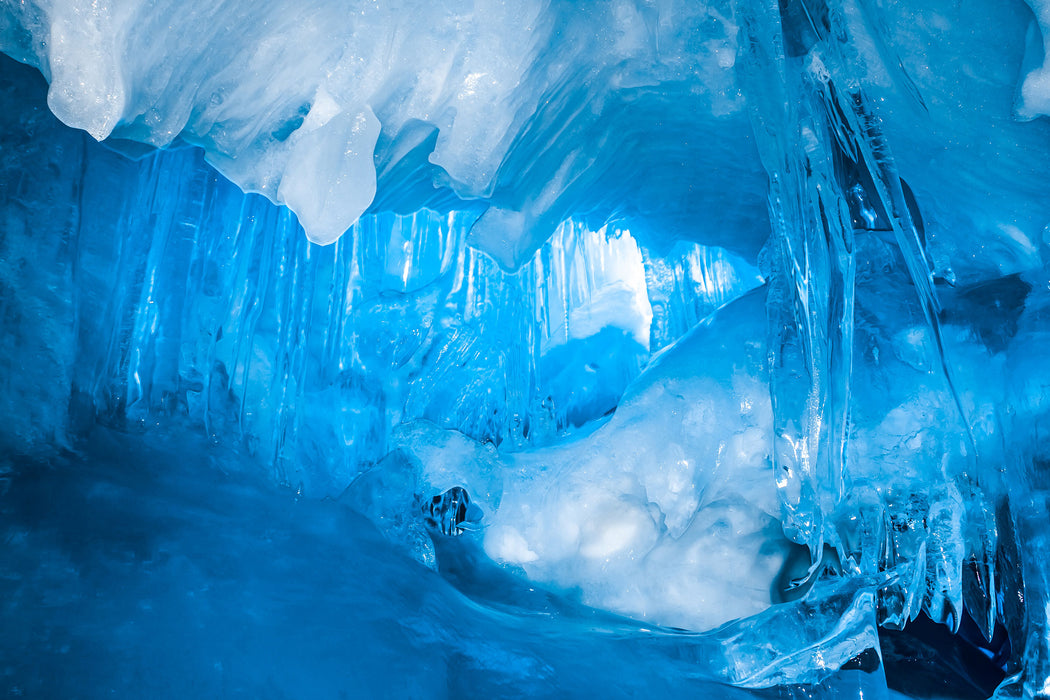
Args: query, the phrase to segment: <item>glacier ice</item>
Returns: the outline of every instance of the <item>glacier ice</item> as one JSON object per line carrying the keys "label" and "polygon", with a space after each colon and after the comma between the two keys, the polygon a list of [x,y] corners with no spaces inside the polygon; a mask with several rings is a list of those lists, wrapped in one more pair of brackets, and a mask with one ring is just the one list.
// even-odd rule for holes
{"label": "glacier ice", "polygon": [[[725,2],[695,7],[594,3],[583,12],[532,0],[511,5],[419,2],[391,8],[363,5],[349,12],[342,5],[318,2],[297,9],[293,18],[281,2],[249,9],[232,5],[191,9],[166,4],[4,3],[4,52],[39,68],[49,80],[48,105],[61,120],[100,139],[114,137],[163,146],[178,138],[203,146],[209,161],[241,187],[287,204],[298,214],[312,241],[331,242],[353,223],[371,202],[371,181],[376,178],[403,192],[402,208],[425,205],[434,178],[463,198],[491,198],[493,205],[474,228],[473,238],[507,267],[522,264],[571,210],[647,206],[628,183],[613,184],[614,199],[598,196],[594,181],[618,179],[616,170],[644,162],[651,173],[639,193],[668,184],[686,195],[699,180],[694,175],[679,184],[659,171],[665,163],[686,175],[677,148],[698,156],[747,148],[741,101],[733,94],[736,30]],[[723,134],[727,144],[690,141],[692,123],[654,86],[679,82],[678,93]],[[644,156],[644,135],[634,127],[638,112],[666,120],[668,153]],[[749,218],[710,197],[700,207],[715,219]],[[395,159],[415,150],[415,167],[376,173],[386,153]],[[317,168],[330,169],[325,186],[310,188],[302,175]],[[737,231],[725,240],[754,251],[762,240]],[[594,140],[605,142],[597,154],[578,153],[569,143]],[[693,207],[668,211],[669,224],[680,229]],[[752,184],[751,205],[761,210],[760,182]],[[370,153],[380,122],[385,133],[373,159]]]}
{"label": "glacier ice", "polygon": [[[0,181],[0,446],[0,520],[8,555],[0,566],[5,628],[26,630],[0,642],[6,660],[24,645],[35,659],[3,665],[9,692],[60,696],[88,683],[100,695],[332,695],[347,689],[331,654],[346,660],[373,694],[507,693],[806,694],[833,697],[1043,697],[1050,693],[1046,347],[1050,325],[1048,6],[1043,0],[899,3],[871,0],[356,3],[151,3],[28,0],[0,4]],[[167,683],[147,679],[149,654],[186,657]],[[293,671],[258,674],[283,637]],[[235,633],[201,636],[242,625],[259,639],[238,652]],[[66,686],[51,673],[62,655],[76,657]],[[332,630],[316,605],[359,621]],[[360,633],[377,639],[366,653],[347,639]]]}

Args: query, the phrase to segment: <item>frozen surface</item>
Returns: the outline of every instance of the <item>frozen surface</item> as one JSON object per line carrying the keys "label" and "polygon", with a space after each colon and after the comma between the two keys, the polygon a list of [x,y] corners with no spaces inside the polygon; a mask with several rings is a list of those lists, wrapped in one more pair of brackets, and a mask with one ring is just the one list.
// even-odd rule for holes
{"label": "frozen surface", "polygon": [[[3,673],[11,693],[63,695],[73,685],[124,695],[331,696],[347,690],[347,663],[365,694],[660,694],[854,697],[988,697],[1042,697],[1050,677],[1047,442],[1050,311],[1046,9],[1044,2],[827,0],[568,3],[405,3],[395,6],[330,4],[127,2],[0,3],[0,52],[0,70],[0,423],[4,609]],[[186,664],[154,679],[147,672],[155,655]]]}
{"label": "frozen surface", "polygon": [[[23,459],[3,461],[0,519],[6,554],[0,561],[0,589],[5,632],[0,638],[4,693],[17,697],[109,697],[116,696],[269,698],[509,696],[518,694],[624,698],[645,694],[762,698],[768,694],[726,686],[718,680],[726,673],[721,639],[648,628],[532,586],[454,549],[442,554],[447,572],[436,574],[391,549],[368,522],[340,501],[291,498],[260,479],[253,463],[199,438],[154,433],[148,440],[99,428],[78,454],[45,464]],[[856,670],[840,672],[817,687],[835,694],[881,697],[876,677]],[[800,686],[788,693],[813,692],[813,686]]]}
{"label": "frozen surface", "polygon": [[[376,177],[411,210],[434,198],[435,185],[464,198],[491,197],[494,207],[474,226],[473,239],[507,267],[522,265],[573,208],[644,211],[652,225],[684,234],[696,215],[734,228],[719,240],[753,253],[765,238],[762,229],[734,225],[762,215],[761,182],[746,127],[746,113],[735,89],[736,26],[728,3],[589,3],[586,8],[536,1],[508,3],[459,2],[409,2],[388,6],[361,4],[352,12],[339,3],[313,2],[293,9],[281,1],[254,5],[157,3],[6,3],[0,11],[0,49],[39,68],[49,80],[48,106],[67,124],[84,129],[98,140],[113,137],[164,146],[179,138],[204,146],[208,160],[245,190],[257,191],[294,209],[311,239],[325,244],[338,238],[372,204]],[[728,158],[741,156],[737,169],[751,195],[730,207],[699,187],[703,179],[680,159]],[[647,195],[665,187],[693,200],[671,208],[650,208]],[[661,121],[666,145],[648,149],[644,123]],[[714,139],[690,139],[699,119]],[[677,107],[676,98],[691,105],[687,113]]]}
{"label": "frozen surface", "polygon": [[771,418],[764,363],[764,294],[756,291],[690,333],[648,367],[626,393],[613,417],[592,433],[545,449],[487,459],[464,456],[460,440],[447,441],[426,425],[409,425],[398,432],[398,444],[423,465],[423,480],[437,491],[464,483],[487,514],[482,546],[496,560],[521,567],[531,579],[579,591],[585,603],[659,624],[704,630],[766,610],[771,601],[773,582],[783,565],[790,544],[779,533],[777,496],[767,457]]}

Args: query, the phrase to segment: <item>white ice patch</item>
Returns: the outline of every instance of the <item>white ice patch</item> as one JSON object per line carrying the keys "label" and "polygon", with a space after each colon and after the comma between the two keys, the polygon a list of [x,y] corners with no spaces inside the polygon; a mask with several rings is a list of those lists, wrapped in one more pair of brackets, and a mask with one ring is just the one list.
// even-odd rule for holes
{"label": "white ice patch", "polygon": [[486,544],[491,556],[504,562],[521,565],[533,562],[538,559],[538,555],[529,549],[527,541],[515,528],[507,526],[498,526],[491,529],[486,535]]}
{"label": "white ice patch", "polygon": [[[772,582],[784,561],[786,547],[775,518],[778,506],[769,458],[772,426],[763,348],[750,337],[762,332],[764,320],[763,294],[751,294],[709,327],[700,327],[659,358],[628,391],[615,416],[601,429],[581,440],[530,453],[505,457],[507,478],[502,507],[492,518],[495,525],[512,524],[536,559],[515,561],[535,580],[581,589],[585,602],[658,623],[706,630],[735,618],[755,614],[769,606]],[[497,560],[506,549],[502,536],[485,536],[486,551]]]}
{"label": "white ice patch", "polygon": [[[764,293],[753,293],[734,305],[712,325],[699,327],[661,357],[630,387],[612,419],[596,431],[559,445],[500,457],[478,469],[463,437],[422,425],[406,428],[398,444],[414,455],[424,470],[424,479],[440,489],[460,479],[485,508],[483,547],[492,559],[523,568],[530,579],[560,588],[579,590],[585,603],[657,623],[705,630],[759,612],[771,604],[771,585],[785,560],[787,545],[779,531],[777,497],[769,458],[772,426],[764,348],[754,337],[764,337]],[[484,492],[500,491],[499,507],[484,506]],[[484,482],[499,474],[500,486]]]}
{"label": "white ice patch", "polygon": [[548,317],[563,321],[547,329],[542,338],[542,353],[569,341],[589,338],[610,327],[625,331],[638,345],[648,350],[653,312],[649,302],[644,262],[636,241],[627,230],[614,230],[608,226],[595,231],[568,220],[560,226],[541,254],[540,271],[543,275],[540,292],[548,308]]}
{"label": "white ice patch", "polygon": [[280,200],[296,213],[310,240],[323,245],[334,242],[356,221],[372,202],[376,191],[376,173],[373,157],[373,151],[380,132],[380,122],[367,106],[359,109],[342,111],[331,97],[322,91],[301,127],[289,137],[290,152],[277,193]]}
{"label": "white ice patch", "polygon": [[1042,115],[1050,115],[1050,61],[1048,57],[1050,53],[1050,0],[1025,0],[1035,15],[1042,36],[1044,56],[1042,65],[1030,71],[1024,78],[1021,87],[1021,106],[1019,111],[1023,117],[1032,118]]}
{"label": "white ice patch", "polygon": [[57,5],[52,10],[49,38],[49,70],[51,81],[48,97],[48,105],[54,114],[66,124],[86,131],[98,141],[107,138],[123,116],[126,90],[120,66],[118,26],[120,22],[108,4],[83,0]]}

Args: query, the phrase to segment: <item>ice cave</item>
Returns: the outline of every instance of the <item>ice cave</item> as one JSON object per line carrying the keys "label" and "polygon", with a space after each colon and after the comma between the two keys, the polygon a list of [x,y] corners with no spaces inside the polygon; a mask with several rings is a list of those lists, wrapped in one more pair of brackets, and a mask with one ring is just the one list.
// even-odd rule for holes
{"label": "ice cave", "polygon": [[882,699],[1050,698],[1050,36],[1050,0],[0,0],[0,694],[28,698],[641,698]]}

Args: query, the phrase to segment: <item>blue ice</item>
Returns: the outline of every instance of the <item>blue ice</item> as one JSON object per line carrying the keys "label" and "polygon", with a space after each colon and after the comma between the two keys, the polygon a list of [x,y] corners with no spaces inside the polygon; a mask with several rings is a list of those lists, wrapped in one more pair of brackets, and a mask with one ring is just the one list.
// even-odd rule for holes
{"label": "blue ice", "polygon": [[298,3],[98,2],[0,2],[0,513],[1,683],[8,695],[32,697],[288,697],[621,696],[1009,698],[1050,697],[1048,416],[1050,111],[1050,2],[892,3],[870,0],[519,2]]}

